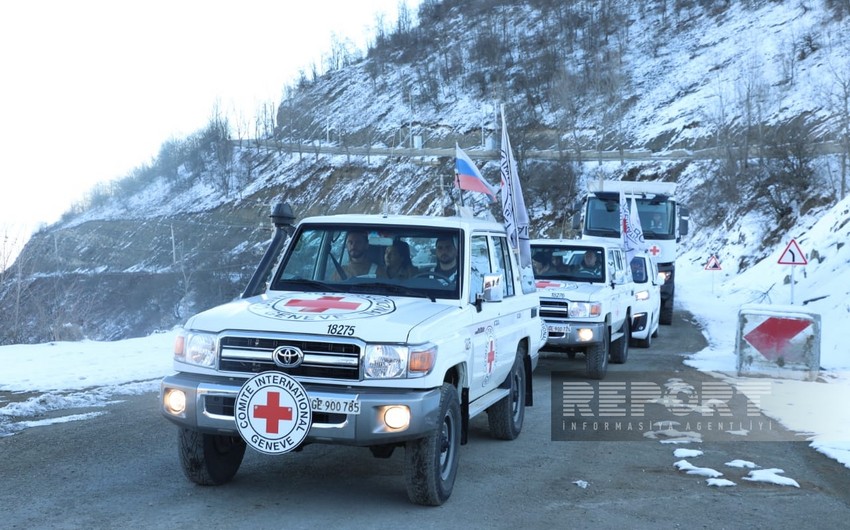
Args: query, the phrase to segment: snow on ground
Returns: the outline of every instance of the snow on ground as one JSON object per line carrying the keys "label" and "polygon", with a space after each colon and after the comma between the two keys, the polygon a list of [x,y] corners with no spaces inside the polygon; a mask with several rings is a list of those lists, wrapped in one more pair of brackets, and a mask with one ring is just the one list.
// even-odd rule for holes
{"label": "snow on ground", "polygon": [[[847,302],[849,290],[847,268],[850,263],[850,245],[845,245],[850,229],[845,217],[850,204],[849,196],[831,210],[815,219],[799,224],[799,228],[777,247],[774,253],[746,270],[737,271],[737,264],[745,249],[728,248],[718,254],[721,264],[721,271],[704,270],[711,253],[708,244],[691,244],[691,249],[677,260],[676,306],[690,311],[701,326],[709,346],[684,361],[689,365],[735,384],[765,380],[761,378],[737,377],[736,335],[739,309],[746,304],[764,304],[783,309],[795,308],[821,317],[820,372],[816,382],[781,378],[768,379],[771,391],[759,399],[762,412],[792,431],[805,434],[812,447],[850,468],[850,408],[844,406],[850,398],[850,353],[842,336],[850,308]],[[808,258],[806,265],[779,265],[778,260],[793,237]],[[792,307],[791,285],[788,281],[793,271],[795,282]]]}

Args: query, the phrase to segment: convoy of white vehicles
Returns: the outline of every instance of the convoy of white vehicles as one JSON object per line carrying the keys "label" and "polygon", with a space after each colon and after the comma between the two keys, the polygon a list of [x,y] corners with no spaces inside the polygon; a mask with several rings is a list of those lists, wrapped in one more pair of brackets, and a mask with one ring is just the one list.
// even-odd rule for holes
{"label": "convoy of white vehicles", "polygon": [[618,181],[593,181],[588,184],[588,192],[577,207],[579,213],[573,219],[573,228],[581,231],[581,238],[588,240],[621,240],[621,223],[619,203],[621,192],[628,201],[635,199],[647,250],[656,261],[658,269],[666,278],[661,288],[661,304],[660,323],[671,325],[675,292],[675,263],[677,255],[677,244],[683,236],[688,235],[689,215],[688,208],[680,204],[675,197],[676,184],[665,182]]}
{"label": "convoy of white vehicles", "polygon": [[174,373],[161,380],[161,412],[178,427],[179,456],[184,475],[199,485],[220,485],[236,475],[247,447],[266,454],[281,454],[321,443],[368,447],[375,457],[388,458],[396,448],[404,448],[404,474],[409,500],[422,505],[441,505],[451,496],[458,468],[459,446],[466,443],[469,419],[486,412],[491,436],[510,441],[518,436],[524,424],[524,408],[533,404],[532,377],[541,348],[585,356],[587,377],[604,379],[609,363],[626,363],[631,342],[648,348],[672,309],[672,286],[664,299],[664,275],[672,281],[676,238],[687,231],[687,220],[669,195],[643,188],[641,216],[662,212],[667,226],[644,231],[660,252],[640,253],[629,263],[617,229],[617,199],[606,186],[586,197],[582,240],[540,239],[531,242],[537,291],[522,292],[523,273],[504,227],[495,221],[463,216],[451,217],[352,215],[310,217],[297,223],[288,206],[276,205],[271,214],[276,234],[241,298],[189,318],[175,344]]}
{"label": "convoy of white vehicles", "polygon": [[[537,292],[522,293],[521,273],[502,224],[475,218],[409,216],[347,215],[306,218],[296,225],[279,261],[275,255],[282,247],[289,216],[273,213],[278,232],[243,298],[190,317],[174,349],[174,373],[161,382],[162,414],[178,426],[180,459],[185,476],[198,484],[213,485],[228,482],[239,469],[247,445],[268,455],[298,450],[314,442],[368,447],[376,457],[389,457],[395,448],[404,448],[407,493],[413,503],[440,506],[451,494],[458,468],[459,446],[466,443],[468,420],[486,411],[492,436],[510,441],[521,433],[525,407],[533,404],[532,377],[546,333]],[[403,256],[397,264],[388,258],[396,252]]]}

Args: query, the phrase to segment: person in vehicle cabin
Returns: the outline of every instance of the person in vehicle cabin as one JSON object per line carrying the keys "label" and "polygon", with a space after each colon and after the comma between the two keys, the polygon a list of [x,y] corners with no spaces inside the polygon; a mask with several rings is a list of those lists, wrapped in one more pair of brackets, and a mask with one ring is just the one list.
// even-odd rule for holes
{"label": "person in vehicle cabin", "polygon": [[418,269],[411,263],[410,250],[408,243],[399,239],[395,239],[390,246],[386,248],[384,255],[387,277],[393,279],[408,279],[418,273]]}
{"label": "person in vehicle cabin", "polygon": [[596,252],[592,250],[587,250],[584,255],[581,263],[579,266],[579,272],[588,274],[597,275],[601,274],[601,263],[599,263]]}
{"label": "person in vehicle cabin", "polygon": [[647,281],[645,263],[642,259],[638,258],[633,258],[631,262],[632,276],[634,281],[640,283]]}
{"label": "person in vehicle cabin", "polygon": [[662,218],[661,214],[657,212],[653,213],[649,224],[649,228],[654,231],[658,231],[663,229],[663,225]]}
{"label": "person in vehicle cabin", "polygon": [[437,239],[435,246],[435,250],[437,262],[433,270],[433,272],[446,278],[450,281],[454,281],[457,279],[458,265],[458,250],[453,238],[449,236],[445,236]]}
{"label": "person in vehicle cabin", "polygon": [[536,253],[532,256],[532,264],[535,277],[540,277],[555,272],[550,264],[551,260],[550,256],[545,252],[541,251]]}
{"label": "person in vehicle cabin", "polygon": [[355,230],[347,233],[345,242],[348,255],[348,262],[343,267],[347,278],[358,277],[386,277],[386,270],[383,264],[377,263],[372,260],[370,256],[369,249],[368,234],[364,231],[359,231]]}

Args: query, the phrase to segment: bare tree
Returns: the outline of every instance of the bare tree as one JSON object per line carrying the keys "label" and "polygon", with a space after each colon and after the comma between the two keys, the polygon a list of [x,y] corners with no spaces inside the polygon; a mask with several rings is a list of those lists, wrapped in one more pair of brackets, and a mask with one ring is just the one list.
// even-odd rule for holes
{"label": "bare tree", "polygon": [[[850,61],[839,64],[828,63],[829,78],[819,89],[820,96],[831,115],[831,120],[834,124],[833,129],[840,148],[840,166],[841,170],[839,186],[839,199],[844,198],[848,192],[848,176],[850,161]],[[845,47],[845,53],[850,51],[850,44],[843,42],[837,45]]]}

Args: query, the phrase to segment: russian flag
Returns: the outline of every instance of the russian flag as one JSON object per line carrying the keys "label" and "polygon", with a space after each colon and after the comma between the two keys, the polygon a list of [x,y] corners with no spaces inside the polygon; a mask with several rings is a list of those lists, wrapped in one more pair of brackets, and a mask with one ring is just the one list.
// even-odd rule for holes
{"label": "russian flag", "polygon": [[478,169],[466,153],[456,144],[456,177],[455,185],[462,190],[474,191],[490,195],[495,202],[496,197],[496,189],[486,182]]}

